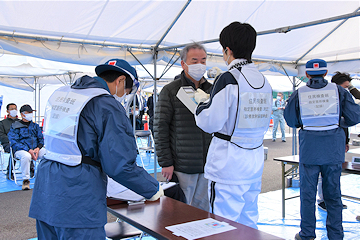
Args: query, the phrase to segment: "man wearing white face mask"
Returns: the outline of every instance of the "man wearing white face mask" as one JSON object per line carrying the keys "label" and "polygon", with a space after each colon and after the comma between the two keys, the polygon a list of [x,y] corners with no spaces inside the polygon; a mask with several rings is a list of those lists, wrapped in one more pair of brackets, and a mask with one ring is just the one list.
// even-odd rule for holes
{"label": "man wearing white face mask", "polygon": [[22,120],[13,123],[9,132],[8,136],[11,146],[16,158],[20,159],[21,163],[21,170],[23,179],[23,183],[22,190],[30,190],[30,169],[31,161],[43,158],[46,151],[44,147],[44,140],[42,132],[40,126],[32,121],[33,117],[33,110],[30,105],[23,105],[20,109]]}
{"label": "man wearing white face mask", "polygon": [[159,96],[159,100],[155,106],[154,123],[154,140],[159,164],[162,168],[162,174],[166,179],[171,180],[175,174],[178,179],[179,184],[185,195],[188,204],[204,210],[208,210],[207,189],[207,181],[204,177],[204,168],[207,152],[211,138],[211,135],[204,132],[196,126],[193,113],[176,97],[179,88],[185,86],[191,86],[195,89],[200,89],[209,94],[212,85],[203,77],[206,70],[206,59],[207,55],[203,46],[197,43],[193,43],[186,46],[180,53],[181,63],[183,70],[180,75],[176,76],[174,81],[164,86]]}
{"label": "man wearing white face mask", "polygon": [[[16,121],[19,121],[17,114],[17,105],[14,103],[8,103],[6,107],[7,111],[6,111],[8,114],[6,118],[1,121],[0,122],[0,142],[3,147],[3,148],[6,153],[10,153],[10,145],[9,140],[7,135],[10,130],[11,125]],[[7,167],[7,179],[14,179],[12,173],[9,173],[9,169],[11,165],[11,158],[9,158],[9,163]]]}
{"label": "man wearing white face mask", "polygon": [[3,147],[5,152],[9,153],[10,151],[10,147],[9,140],[7,135],[10,130],[11,125],[15,122],[19,120],[17,116],[17,105],[14,103],[8,103],[6,107],[7,110],[6,111],[8,114],[6,118],[1,121],[0,122],[0,140],[1,144]]}
{"label": "man wearing white face mask", "polygon": [[[99,65],[94,69],[98,77],[84,76],[76,80],[72,86],[65,86],[56,90],[49,99],[45,110],[44,133],[47,153],[39,165],[30,207],[29,216],[36,219],[38,239],[106,239],[104,227],[107,221],[106,193],[107,189],[107,176],[151,201],[156,200],[163,195],[163,191],[158,182],[142,168],[136,165],[137,149],[129,118],[126,115],[125,109],[119,102],[137,81],[136,71],[127,61],[120,59],[112,59],[103,64]],[[127,84],[130,80],[131,84]]]}
{"label": "man wearing white face mask", "polygon": [[282,136],[282,142],[286,142],[285,133],[285,121],[284,116],[285,102],[283,98],[283,95],[280,91],[277,95],[277,97],[273,102],[272,110],[273,112],[273,134],[272,141],[275,142],[276,140],[276,135],[279,122]]}

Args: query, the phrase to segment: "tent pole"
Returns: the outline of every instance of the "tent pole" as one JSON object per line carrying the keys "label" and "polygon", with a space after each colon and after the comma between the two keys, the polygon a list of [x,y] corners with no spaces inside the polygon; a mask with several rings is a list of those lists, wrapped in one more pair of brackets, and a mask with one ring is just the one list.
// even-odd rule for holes
{"label": "tent pole", "polygon": [[131,49],[126,50],[132,55],[135,59],[143,68],[152,78],[153,76],[151,74],[142,63],[131,51]]}
{"label": "tent pole", "polygon": [[[305,53],[300,57],[296,60],[296,64],[297,63],[301,60],[310,52],[315,48],[322,42],[332,34],[336,30],[348,20],[349,19],[345,19],[340,23],[326,35],[319,41],[313,46]],[[359,8],[355,10],[354,13],[357,13],[360,9],[360,8]]]}
{"label": "tent pole", "polygon": [[[37,106],[36,108],[37,104],[37,80],[35,76],[34,79],[34,102],[35,104],[34,109],[38,110],[37,109]],[[37,118],[36,116],[37,114],[37,110],[35,113],[35,117],[34,121],[36,124],[37,119],[36,121]]]}
{"label": "tent pole", "polygon": [[[358,11],[358,8],[355,12],[338,16],[333,17],[305,23],[289,26],[282,27],[274,29],[257,32],[257,36],[263,35],[277,33],[286,33],[292,30],[299,29],[303,28],[331,22],[342,20],[347,20],[351,18],[358,17],[360,16],[360,12],[356,12]],[[176,48],[180,48],[185,46],[189,44],[190,43],[184,43],[186,44],[181,44],[159,48],[159,52],[161,50],[166,50]],[[217,42],[220,40],[217,37],[216,39],[212,39],[208,40],[200,41],[197,43],[203,44]]]}
{"label": "tent pole", "polygon": [[[297,130],[296,128],[292,128],[292,155],[297,155]],[[296,89],[295,76],[293,76],[293,91],[294,93]]]}
{"label": "tent pole", "polygon": [[[157,66],[157,60],[158,52],[156,49],[154,52],[154,74],[153,78],[154,82],[154,88],[153,93],[154,91],[153,98],[153,109],[155,115],[155,111],[157,99],[157,83],[156,78],[157,74],[156,70]],[[155,142],[153,142],[154,146],[154,178],[157,179],[157,156],[155,146]]]}
{"label": "tent pole", "polygon": [[41,113],[40,114],[41,110],[41,90],[40,83],[37,83],[38,87],[38,108],[36,109],[40,109],[36,112],[38,112],[38,119],[37,124],[39,124],[40,126],[41,121],[40,119],[41,115],[40,117]]}
{"label": "tent pole", "polygon": [[156,44],[154,50],[155,48],[156,52],[155,54],[157,55],[157,50],[159,46],[163,40],[170,31],[175,24],[183,13],[188,6],[190,4],[191,0],[188,0],[178,14],[168,28],[163,35]]}

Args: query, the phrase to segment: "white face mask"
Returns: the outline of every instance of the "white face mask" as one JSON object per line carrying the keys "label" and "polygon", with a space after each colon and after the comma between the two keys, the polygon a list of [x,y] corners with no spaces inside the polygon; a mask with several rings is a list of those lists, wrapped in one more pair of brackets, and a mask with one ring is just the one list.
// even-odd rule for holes
{"label": "white face mask", "polygon": [[124,93],[121,97],[117,96],[117,88],[116,86],[116,91],[114,95],[113,95],[115,99],[121,103],[125,98],[126,97],[125,86],[125,82],[127,81],[124,81]]}
{"label": "white face mask", "polygon": [[281,96],[277,96],[277,100],[281,100]]}
{"label": "white face mask", "polygon": [[25,117],[23,118],[26,119],[28,121],[32,121],[33,117],[33,113],[31,113],[25,114],[24,112]]}
{"label": "white face mask", "polygon": [[137,109],[135,112],[135,116],[138,116],[139,115],[139,111]]}
{"label": "white face mask", "polygon": [[188,67],[188,73],[194,80],[198,81],[202,78],[206,71],[206,65],[200,63],[198,64],[194,64],[188,65],[185,63]]}
{"label": "white face mask", "polygon": [[10,114],[11,117],[16,117],[17,115],[17,110],[10,110],[9,114]]}

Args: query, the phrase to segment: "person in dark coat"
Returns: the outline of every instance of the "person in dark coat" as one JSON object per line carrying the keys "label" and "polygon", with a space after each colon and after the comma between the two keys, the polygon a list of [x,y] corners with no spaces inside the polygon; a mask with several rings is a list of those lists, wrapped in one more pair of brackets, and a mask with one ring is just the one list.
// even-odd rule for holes
{"label": "person in dark coat", "polygon": [[[17,105],[14,103],[8,103],[6,107],[7,117],[4,119],[0,121],[0,143],[6,153],[10,153],[10,145],[9,140],[7,135],[10,130],[11,125],[16,121],[19,121],[17,114]],[[14,180],[12,172],[11,174],[9,173],[9,169],[11,164],[11,157],[9,157],[9,162],[7,168],[7,179],[10,179],[10,176],[12,180],[13,178]]]}
{"label": "person in dark coat", "polygon": [[147,103],[147,109],[148,107],[147,113],[149,116],[149,129],[150,129],[153,135],[153,130],[154,114],[154,93],[148,98]]}
{"label": "person in dark coat", "polygon": [[181,63],[183,70],[180,75],[176,76],[174,81],[164,86],[159,96],[159,99],[156,105],[154,119],[154,141],[159,164],[162,168],[162,175],[170,181],[175,173],[179,181],[180,186],[184,193],[187,200],[187,203],[204,210],[209,210],[209,205],[207,194],[207,181],[204,177],[204,168],[208,149],[211,139],[211,135],[206,133],[196,126],[194,115],[176,96],[179,89],[183,86],[191,86],[195,89],[200,89],[209,94],[212,85],[203,77],[206,70],[206,52],[203,46],[196,43],[185,46],[181,53]]}
{"label": "person in dark coat", "polygon": [[8,153],[10,153],[10,145],[9,140],[7,135],[10,130],[11,125],[16,121],[19,121],[17,114],[17,105],[14,103],[9,103],[6,107],[7,117],[4,119],[0,121],[0,142],[3,147],[5,152]]}
{"label": "person in dark coat", "polygon": [[11,126],[8,136],[14,156],[18,159],[20,159],[21,165],[21,169],[23,181],[22,188],[24,190],[30,190],[30,170],[31,162],[42,158],[46,152],[44,145],[44,138],[40,126],[32,121],[33,117],[33,110],[30,105],[23,105],[20,109],[20,111],[22,118],[20,121],[15,121]]}

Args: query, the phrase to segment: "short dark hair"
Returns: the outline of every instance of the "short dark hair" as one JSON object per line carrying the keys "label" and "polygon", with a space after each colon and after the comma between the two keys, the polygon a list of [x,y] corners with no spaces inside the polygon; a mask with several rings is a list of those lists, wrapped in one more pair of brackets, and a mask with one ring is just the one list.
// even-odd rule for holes
{"label": "short dark hair", "polygon": [[251,62],[251,57],[256,45],[256,40],[257,34],[254,28],[250,24],[237,22],[233,22],[227,26],[221,31],[219,39],[220,43],[225,51],[226,47],[228,47],[232,50],[234,58],[244,58]]}
{"label": "short dark hair", "polygon": [[9,110],[9,108],[11,105],[15,105],[16,107],[18,106],[14,103],[9,103],[8,105],[7,103],[6,109]]}
{"label": "short dark hair", "polygon": [[111,83],[115,81],[118,77],[123,75],[127,78],[129,77],[131,79],[129,75],[126,74],[119,71],[110,70],[108,71],[103,72],[98,76],[100,77],[106,81],[107,82]]}
{"label": "short dark hair", "polygon": [[347,81],[351,82],[352,78],[351,79],[350,74],[346,73],[342,73],[337,71],[335,75],[332,77],[331,82],[336,83],[338,85],[340,85]]}
{"label": "short dark hair", "polygon": [[131,89],[133,86],[133,81],[131,77],[127,75],[126,78],[125,82],[126,80],[125,87],[127,89]]}

